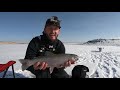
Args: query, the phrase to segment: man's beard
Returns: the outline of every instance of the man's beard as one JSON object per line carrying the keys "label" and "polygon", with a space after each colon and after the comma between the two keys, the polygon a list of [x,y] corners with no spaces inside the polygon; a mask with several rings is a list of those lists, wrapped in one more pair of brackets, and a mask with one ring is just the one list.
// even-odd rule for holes
{"label": "man's beard", "polygon": [[[49,35],[45,33],[49,40],[52,41],[52,42],[57,40],[58,35],[51,33],[49,34]],[[54,40],[51,39],[51,35],[50,34],[52,34],[56,37],[55,38]]]}
{"label": "man's beard", "polygon": [[56,38],[53,40],[52,41],[55,41],[57,38],[59,36],[53,33],[49,33],[51,34],[47,35],[49,37],[50,41],[52,39],[50,39],[52,35],[53,36]]}

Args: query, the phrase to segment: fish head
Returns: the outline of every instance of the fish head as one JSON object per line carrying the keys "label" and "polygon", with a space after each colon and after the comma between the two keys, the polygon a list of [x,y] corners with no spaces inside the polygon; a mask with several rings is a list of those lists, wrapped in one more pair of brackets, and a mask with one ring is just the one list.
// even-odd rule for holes
{"label": "fish head", "polygon": [[75,54],[71,54],[72,57],[71,58],[72,60],[77,61],[79,60],[79,56]]}

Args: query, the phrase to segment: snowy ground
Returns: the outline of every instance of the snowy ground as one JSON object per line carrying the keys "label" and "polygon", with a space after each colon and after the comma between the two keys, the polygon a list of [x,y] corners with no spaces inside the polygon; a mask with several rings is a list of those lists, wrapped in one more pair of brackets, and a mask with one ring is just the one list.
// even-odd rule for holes
{"label": "snowy ground", "polygon": [[[90,78],[120,78],[120,46],[103,46],[81,45],[73,45],[65,44],[66,49],[66,53],[71,53],[79,55],[79,57],[80,57],[78,62],[70,67],[69,67],[65,69],[67,73],[71,75],[72,68],[76,65],[78,65],[79,64],[88,66],[90,70],[91,71],[86,74],[88,74]],[[28,71],[22,71],[21,69],[21,65],[18,59],[20,59],[24,58],[27,47],[27,44],[13,44],[9,45],[11,44],[7,45],[0,45],[0,63],[6,63],[10,60],[15,60],[16,62],[16,64],[14,64],[15,74],[16,78],[35,78],[35,76],[31,73]],[[8,71],[5,78],[13,78],[11,68],[11,66],[8,70]],[[98,47],[103,47],[102,52],[99,52]],[[0,72],[0,76],[1,78],[4,72],[2,72],[1,74]]]}

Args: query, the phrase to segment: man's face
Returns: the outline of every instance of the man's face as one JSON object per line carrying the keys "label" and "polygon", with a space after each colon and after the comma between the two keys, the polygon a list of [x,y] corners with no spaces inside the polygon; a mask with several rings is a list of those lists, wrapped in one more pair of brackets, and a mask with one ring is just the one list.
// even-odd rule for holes
{"label": "man's face", "polygon": [[54,41],[55,40],[56,40],[60,32],[60,31],[59,27],[52,25],[48,26],[47,26],[44,31],[46,33],[50,40]]}

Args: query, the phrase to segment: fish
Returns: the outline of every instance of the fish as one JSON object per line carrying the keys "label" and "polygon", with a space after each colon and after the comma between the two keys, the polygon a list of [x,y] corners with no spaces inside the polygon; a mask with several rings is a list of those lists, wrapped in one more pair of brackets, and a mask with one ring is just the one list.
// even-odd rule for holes
{"label": "fish", "polygon": [[69,60],[71,60],[75,62],[79,60],[79,56],[75,54],[65,54],[67,53],[63,54],[54,54],[51,52],[49,52],[47,51],[44,56],[40,56],[32,59],[19,59],[19,60],[22,65],[21,68],[22,66],[22,71],[26,70],[26,69],[32,65],[33,65],[37,62],[46,62],[48,64],[48,68],[49,66],[51,71],[49,72],[52,72],[55,66],[56,67],[57,67],[61,65],[61,66],[65,64],[64,63],[68,61]]}

